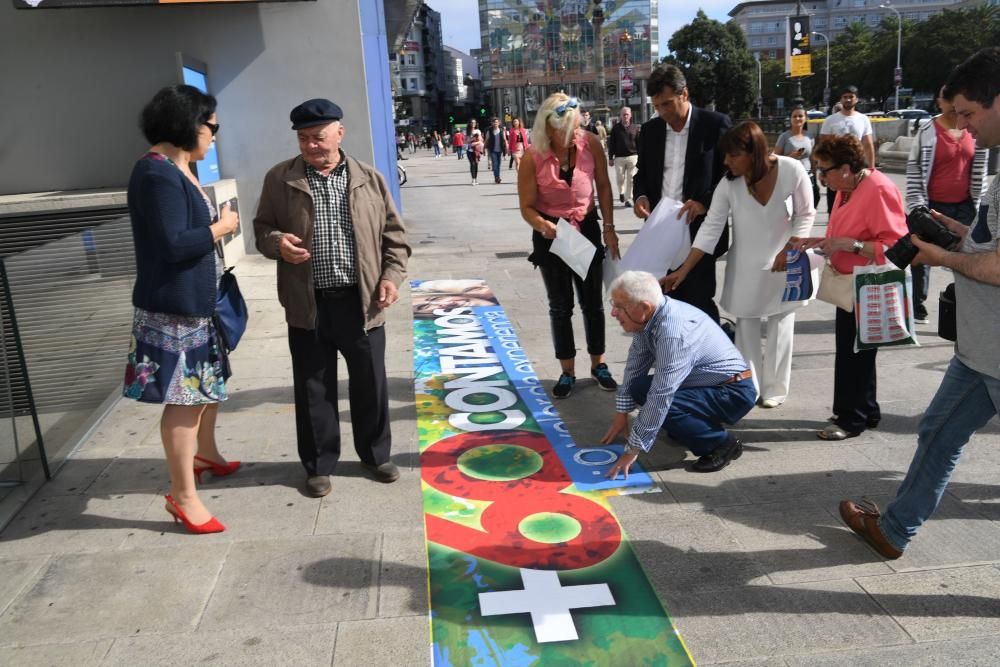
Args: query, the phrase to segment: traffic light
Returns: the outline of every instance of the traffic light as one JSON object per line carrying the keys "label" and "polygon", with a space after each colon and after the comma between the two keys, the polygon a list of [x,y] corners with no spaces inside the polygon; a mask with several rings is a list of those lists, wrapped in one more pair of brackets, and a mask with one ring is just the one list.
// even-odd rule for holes
{"label": "traffic light", "polygon": [[488,110],[486,106],[480,106],[479,111],[479,115],[482,117],[486,117],[488,112]]}
{"label": "traffic light", "polygon": [[449,115],[448,117],[448,121],[449,125],[454,125],[455,123],[455,119],[454,115]]}

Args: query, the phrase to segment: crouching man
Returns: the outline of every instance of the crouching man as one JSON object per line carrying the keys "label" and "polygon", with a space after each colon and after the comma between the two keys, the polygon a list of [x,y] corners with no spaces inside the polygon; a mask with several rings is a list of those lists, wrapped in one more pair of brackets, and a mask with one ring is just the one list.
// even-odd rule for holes
{"label": "crouching man", "polygon": [[[611,312],[625,331],[634,335],[627,359],[624,377],[616,396],[616,415],[601,442],[608,445],[621,436],[627,436],[626,450],[607,475],[614,480],[620,471],[627,478],[629,469],[640,453],[649,451],[661,426],[672,439],[682,444],[699,457],[690,470],[697,472],[717,472],[742,454],[742,443],[727,431],[724,424],[734,424],[753,408],[757,395],[747,363],[721,328],[699,308],[663,295],[656,277],[646,272],[626,271],[611,284]],[[628,414],[638,406],[642,406],[630,429]]]}

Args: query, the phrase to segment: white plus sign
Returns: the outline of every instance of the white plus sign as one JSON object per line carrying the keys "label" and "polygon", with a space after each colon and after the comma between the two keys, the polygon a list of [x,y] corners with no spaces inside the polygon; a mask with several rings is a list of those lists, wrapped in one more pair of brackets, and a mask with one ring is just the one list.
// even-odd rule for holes
{"label": "white plus sign", "polygon": [[557,572],[521,568],[520,572],[524,586],[524,590],[480,593],[479,599],[482,616],[504,615],[518,613],[530,613],[537,641],[541,643],[579,639],[570,610],[580,608],[616,605],[607,583],[564,587],[560,584]]}

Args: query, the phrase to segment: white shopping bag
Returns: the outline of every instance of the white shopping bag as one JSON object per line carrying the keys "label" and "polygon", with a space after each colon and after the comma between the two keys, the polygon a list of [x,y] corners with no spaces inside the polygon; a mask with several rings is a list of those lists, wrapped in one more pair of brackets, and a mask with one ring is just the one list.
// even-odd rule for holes
{"label": "white shopping bag", "polygon": [[686,215],[678,219],[676,215],[683,204],[668,198],[662,198],[643,224],[636,238],[631,244],[619,264],[619,270],[623,272],[629,270],[646,271],[658,278],[665,276],[671,267],[674,260],[685,246],[690,247],[690,233],[688,228]]}
{"label": "white shopping bag", "polygon": [[556,236],[551,246],[550,251],[559,257],[576,273],[583,279],[586,279],[590,266],[593,261],[598,248],[572,225],[561,218],[556,225]]}
{"label": "white shopping bag", "polygon": [[603,264],[603,280],[605,291],[609,293],[611,284],[622,272],[620,259],[613,259],[611,255],[610,249],[605,249]]}
{"label": "white shopping bag", "polygon": [[912,278],[910,272],[887,264],[854,267],[854,274],[856,333],[854,347],[855,352],[888,347],[919,345],[914,329],[912,299]]}

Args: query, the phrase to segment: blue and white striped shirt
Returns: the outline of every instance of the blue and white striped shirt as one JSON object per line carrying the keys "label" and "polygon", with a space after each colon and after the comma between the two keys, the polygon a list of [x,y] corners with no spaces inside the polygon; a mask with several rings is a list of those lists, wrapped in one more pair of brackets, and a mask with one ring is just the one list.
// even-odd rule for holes
{"label": "blue and white striped shirt", "polygon": [[646,401],[633,423],[628,442],[629,447],[650,451],[658,431],[664,423],[675,394],[681,388],[716,386],[747,370],[748,364],[721,328],[700,310],[684,302],[664,297],[663,303],[659,305],[642,331],[636,333],[630,348],[623,379],[616,396],[616,411],[627,414],[637,407],[627,389],[635,380],[648,374],[651,368],[656,368]]}

